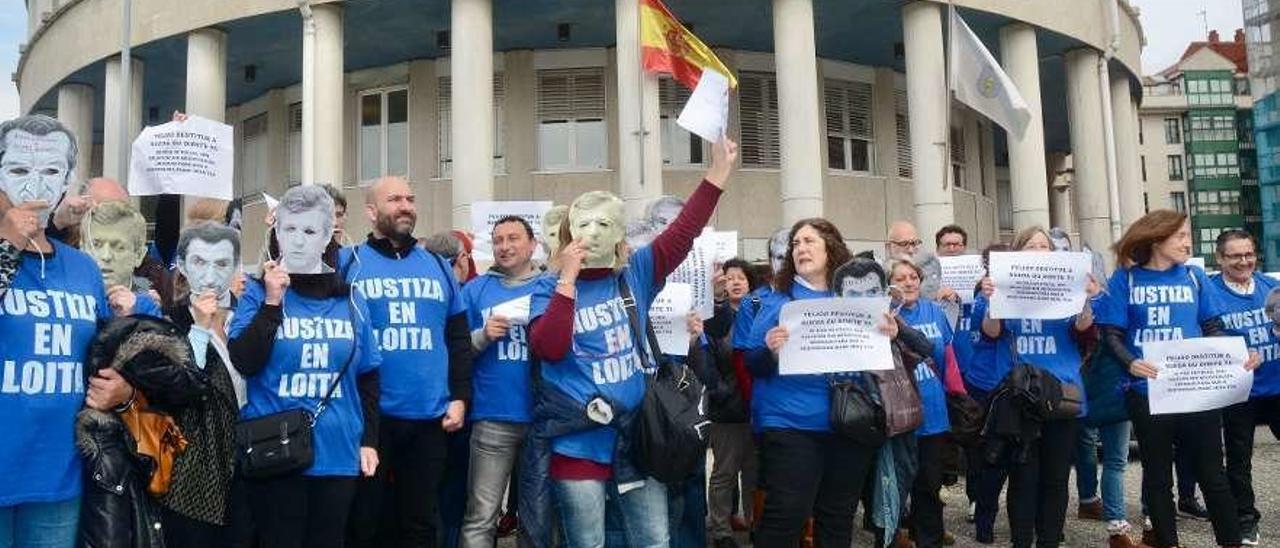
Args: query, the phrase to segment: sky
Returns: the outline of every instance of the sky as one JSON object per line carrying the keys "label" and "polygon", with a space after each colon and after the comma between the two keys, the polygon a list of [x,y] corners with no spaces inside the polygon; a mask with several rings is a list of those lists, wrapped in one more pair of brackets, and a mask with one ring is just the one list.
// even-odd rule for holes
{"label": "sky", "polygon": [[[1241,0],[1129,0],[1141,9],[1141,17],[1148,44],[1142,55],[1144,75],[1161,71],[1177,61],[1189,42],[1206,39],[1205,22],[1199,13],[1203,10],[1206,15],[1209,29],[1218,29],[1224,40],[1230,40],[1235,29],[1242,27],[1243,14]],[[17,116],[19,108],[17,92],[10,76],[16,69],[19,44],[25,41],[27,19],[24,0],[0,0],[0,121]]]}

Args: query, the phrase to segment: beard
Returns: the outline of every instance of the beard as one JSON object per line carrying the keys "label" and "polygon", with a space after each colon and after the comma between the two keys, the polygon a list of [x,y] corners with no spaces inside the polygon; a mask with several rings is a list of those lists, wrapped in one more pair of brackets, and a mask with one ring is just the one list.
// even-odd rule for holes
{"label": "beard", "polygon": [[[401,244],[413,241],[413,231],[416,224],[416,216],[412,215],[403,215],[398,218],[391,215],[379,214],[376,221],[376,230],[393,241]],[[407,219],[407,222],[399,222],[399,221]]]}

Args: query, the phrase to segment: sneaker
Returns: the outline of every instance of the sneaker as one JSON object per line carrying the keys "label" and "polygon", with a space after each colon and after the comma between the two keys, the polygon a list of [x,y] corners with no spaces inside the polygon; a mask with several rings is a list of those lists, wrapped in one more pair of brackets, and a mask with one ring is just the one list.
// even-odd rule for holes
{"label": "sneaker", "polygon": [[721,537],[723,538],[718,538],[713,541],[713,548],[739,548],[739,545],[733,537]]}
{"label": "sneaker", "polygon": [[970,502],[968,506],[967,517],[967,523],[974,523],[976,514],[976,502]]}
{"label": "sneaker", "polygon": [[1209,517],[1209,513],[1199,499],[1194,496],[1180,499],[1177,504],[1177,510],[1179,515],[1196,520],[1207,520]]}
{"label": "sneaker", "polygon": [[1242,545],[1247,546],[1259,546],[1259,535],[1258,528],[1256,523],[1242,524]]}
{"label": "sneaker", "polygon": [[1096,499],[1090,502],[1083,502],[1078,505],[1078,518],[1082,520],[1103,521],[1103,505],[1101,499]]}

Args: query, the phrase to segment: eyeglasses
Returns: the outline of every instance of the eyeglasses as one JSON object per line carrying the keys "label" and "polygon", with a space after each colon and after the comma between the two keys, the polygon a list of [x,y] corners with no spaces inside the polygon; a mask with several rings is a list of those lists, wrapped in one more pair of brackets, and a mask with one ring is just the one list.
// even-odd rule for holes
{"label": "eyeglasses", "polygon": [[923,242],[919,239],[912,240],[890,240],[889,243],[894,246],[899,247],[919,247]]}
{"label": "eyeglasses", "polygon": [[1246,262],[1259,259],[1257,253],[1242,253],[1240,254],[1224,254],[1223,258],[1231,262]]}

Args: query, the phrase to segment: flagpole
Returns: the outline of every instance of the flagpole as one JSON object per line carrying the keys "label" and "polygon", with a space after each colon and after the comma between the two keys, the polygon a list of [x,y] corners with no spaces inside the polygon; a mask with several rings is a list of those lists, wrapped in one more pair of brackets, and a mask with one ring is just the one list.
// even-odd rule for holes
{"label": "flagpole", "polygon": [[642,8],[641,2],[637,1],[635,5],[636,13],[636,38],[637,44],[636,51],[639,89],[637,95],[639,119],[636,135],[639,146],[639,166],[640,187],[645,189],[647,180],[646,139],[649,130],[645,127],[646,119],[645,105],[646,81],[646,71],[644,67],[643,25]]}
{"label": "flagpole", "polygon": [[947,39],[944,43],[946,48],[945,63],[946,70],[945,78],[946,84],[944,116],[945,126],[943,145],[944,162],[943,191],[953,192],[953,170],[951,158],[952,105],[953,91],[952,71],[953,65],[952,53],[954,49],[952,42],[954,38],[954,20],[956,16],[955,7],[952,0],[948,0],[948,14]]}

